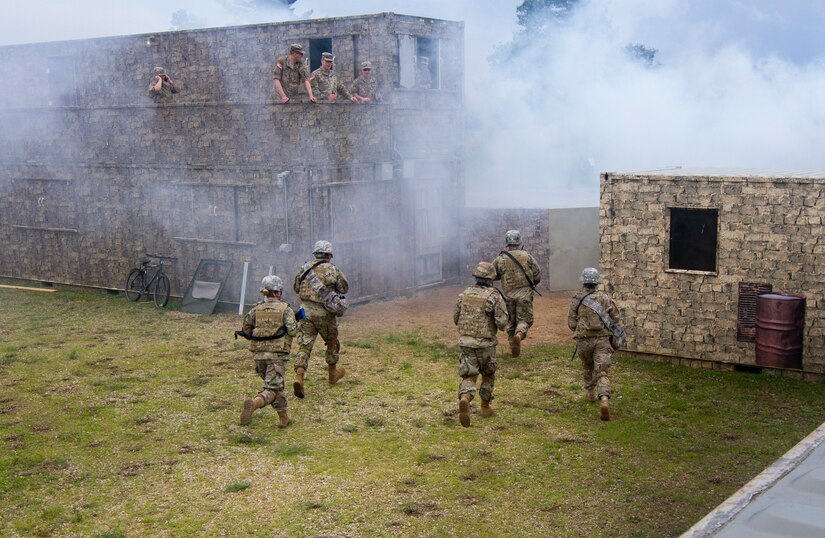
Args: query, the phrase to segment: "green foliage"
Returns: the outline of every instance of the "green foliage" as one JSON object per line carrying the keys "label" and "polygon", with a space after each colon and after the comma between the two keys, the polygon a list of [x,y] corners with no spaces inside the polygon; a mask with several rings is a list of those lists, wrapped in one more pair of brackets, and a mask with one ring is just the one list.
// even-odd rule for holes
{"label": "green foliage", "polygon": [[223,491],[227,493],[232,493],[242,491],[247,489],[251,487],[251,483],[246,481],[239,482],[235,482],[230,484],[225,487]]}

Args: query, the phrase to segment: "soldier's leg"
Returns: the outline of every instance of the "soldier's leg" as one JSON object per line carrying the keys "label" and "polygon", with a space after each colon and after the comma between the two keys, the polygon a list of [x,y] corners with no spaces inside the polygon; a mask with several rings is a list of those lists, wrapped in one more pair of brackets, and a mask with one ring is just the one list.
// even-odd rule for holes
{"label": "soldier's leg", "polygon": [[[259,409],[270,403],[264,394],[265,389],[258,393],[255,398],[247,398],[244,402],[240,419],[241,425],[247,425],[251,421],[251,417],[255,410]],[[266,381],[266,373],[270,360],[271,354],[260,352],[255,352],[255,364],[256,372]]]}
{"label": "soldier's leg", "polygon": [[533,300],[532,292],[530,295],[524,298],[519,298],[516,307],[516,325],[515,330],[517,333],[521,333],[521,340],[525,340],[529,329],[533,324],[534,321]]}
{"label": "soldier's leg", "polygon": [[508,339],[511,339],[515,335],[517,323],[517,313],[516,300],[511,298],[506,304],[508,313],[508,324],[507,331]]}
{"label": "soldier's leg", "polygon": [[594,376],[594,339],[588,338],[584,338],[577,341],[577,350],[582,363],[583,373],[583,386],[588,394],[588,398],[592,401],[596,400],[595,390],[596,380]]}
{"label": "soldier's leg", "polygon": [[345,374],[345,368],[336,366],[339,358],[340,343],[338,337],[337,317],[329,313],[323,321],[318,324],[319,333],[326,344],[326,353],[325,357],[328,367],[328,380],[329,384],[336,384]]}
{"label": "soldier's leg", "polygon": [[476,385],[478,377],[480,373],[478,359],[475,349],[461,347],[460,350],[458,374],[462,379],[459,386],[459,419],[462,426],[467,427],[470,425],[470,403],[473,399],[476,391]]}
{"label": "soldier's leg", "polygon": [[308,369],[308,363],[314,344],[316,338],[318,334],[318,330],[312,320],[305,318],[299,322],[299,330],[298,339],[299,349],[296,355],[295,360],[294,368],[297,372],[299,368],[305,371]]}
{"label": "soldier's leg", "polygon": [[611,391],[610,381],[608,377],[608,373],[612,360],[613,349],[610,345],[608,338],[599,338],[596,343],[593,355],[593,374],[597,391],[599,397],[605,396],[610,397]]}
{"label": "soldier's leg", "polygon": [[264,386],[260,394],[264,399],[267,404],[271,404],[276,410],[286,410],[286,399],[284,395],[284,367],[283,360],[279,358],[275,358],[268,361],[266,373],[264,380]]}
{"label": "soldier's leg", "polygon": [[493,392],[495,383],[495,373],[497,369],[497,361],[495,355],[495,347],[491,347],[483,350],[479,359],[479,368],[482,375],[482,382],[479,392],[482,402],[480,415],[486,419],[494,414],[489,404],[494,398]]}

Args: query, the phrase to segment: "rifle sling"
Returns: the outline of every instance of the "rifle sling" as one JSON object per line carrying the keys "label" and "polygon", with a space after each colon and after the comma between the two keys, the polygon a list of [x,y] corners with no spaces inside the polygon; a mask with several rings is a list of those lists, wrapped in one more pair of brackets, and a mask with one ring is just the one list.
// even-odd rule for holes
{"label": "rifle sling", "polygon": [[514,262],[524,275],[533,291],[540,296],[541,296],[540,292],[535,288],[535,285],[523,266],[514,256],[507,251],[501,251],[501,253],[507,256]]}

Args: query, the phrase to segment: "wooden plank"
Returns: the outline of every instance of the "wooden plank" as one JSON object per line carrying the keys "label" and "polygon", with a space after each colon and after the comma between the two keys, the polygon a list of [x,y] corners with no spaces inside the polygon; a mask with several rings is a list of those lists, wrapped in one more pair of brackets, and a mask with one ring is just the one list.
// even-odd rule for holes
{"label": "wooden plank", "polygon": [[52,293],[58,291],[53,288],[42,288],[26,287],[20,286],[4,285],[0,285],[0,288],[11,289],[23,290],[28,291],[35,291]]}

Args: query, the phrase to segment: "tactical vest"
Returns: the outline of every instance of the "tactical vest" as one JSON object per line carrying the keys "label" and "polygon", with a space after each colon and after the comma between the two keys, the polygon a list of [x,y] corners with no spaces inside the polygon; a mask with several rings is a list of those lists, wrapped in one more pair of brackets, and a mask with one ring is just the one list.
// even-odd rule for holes
{"label": "tactical vest", "polygon": [[[591,309],[579,303],[577,312],[578,318],[575,335],[581,337],[610,336],[611,332],[605,325],[597,313]],[[588,296],[598,302],[606,310],[610,307],[610,302],[602,291],[596,291]],[[578,302],[586,295],[586,291],[575,295],[574,301]]]}
{"label": "tactical vest", "polygon": [[[260,304],[254,308],[255,326],[253,330],[253,336],[262,337],[273,336],[279,328],[283,325],[284,313],[289,306],[287,303],[279,301],[269,301]],[[281,338],[273,340],[255,341],[251,339],[249,350],[255,352],[287,353],[291,350],[292,337],[287,334]]]}
{"label": "tactical vest", "polygon": [[[502,276],[502,286],[505,293],[508,293],[513,290],[524,287],[529,287],[530,284],[522,271],[514,261],[504,254],[501,254],[505,270]],[[514,250],[508,251],[514,258],[518,260],[531,277],[533,278],[530,267],[530,256],[525,250]]]}
{"label": "tactical vest", "polygon": [[474,287],[465,291],[461,298],[460,310],[458,322],[458,328],[460,335],[486,339],[495,338],[497,330],[494,318],[486,313],[486,308],[491,302],[491,295],[499,293],[491,288]]}
{"label": "tactical vest", "polygon": [[[307,276],[301,281],[299,291],[299,296],[301,300],[322,303],[324,298],[319,295],[312,287],[309,282],[310,275],[308,273]],[[325,262],[312,269],[312,270],[326,287],[331,290],[334,286],[334,282],[331,284],[327,282],[323,278],[327,268],[325,267],[329,262]],[[300,276],[304,274],[312,265],[318,261],[317,259],[302,266]]]}

